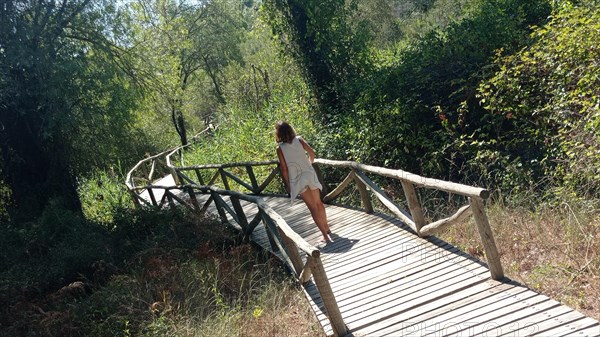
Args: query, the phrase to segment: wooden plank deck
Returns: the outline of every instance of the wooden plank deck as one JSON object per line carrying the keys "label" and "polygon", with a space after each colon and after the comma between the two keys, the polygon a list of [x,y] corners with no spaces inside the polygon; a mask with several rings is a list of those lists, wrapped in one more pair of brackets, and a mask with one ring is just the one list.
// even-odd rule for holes
{"label": "wooden plank deck", "polygon": [[[172,175],[167,175],[151,183],[155,186],[164,186],[162,187],[174,186],[176,185]],[[164,189],[157,188],[152,190],[154,194],[155,200],[160,201],[163,197],[164,193]],[[149,202],[151,202],[150,194],[149,194],[148,190],[143,190],[140,194],[139,196]]]}
{"label": "wooden plank deck", "polygon": [[[560,303],[513,282],[499,282],[490,279],[489,271],[485,265],[453,246],[435,237],[424,239],[418,237],[397,218],[378,213],[367,214],[361,211],[339,206],[326,205],[327,212],[334,242],[326,245],[318,244],[320,234],[304,204],[300,200],[291,204],[288,198],[264,197],[271,207],[284,218],[291,228],[312,244],[320,248],[322,261],[343,318],[349,330],[349,336],[600,336],[600,323]],[[334,333],[325,313],[323,303],[314,284],[311,280],[304,286],[304,292],[328,337]],[[250,238],[265,249],[271,251],[264,227],[259,225]],[[252,218],[257,211],[255,205],[242,203],[248,218]]]}

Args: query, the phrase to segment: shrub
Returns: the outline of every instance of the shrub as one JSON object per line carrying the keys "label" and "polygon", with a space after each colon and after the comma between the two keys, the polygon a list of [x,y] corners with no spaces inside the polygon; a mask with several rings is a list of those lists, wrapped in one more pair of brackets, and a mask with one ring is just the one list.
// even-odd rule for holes
{"label": "shrub", "polygon": [[399,168],[426,175],[455,180],[466,180],[470,173],[462,170],[463,164],[472,153],[466,153],[455,145],[464,135],[469,135],[488,123],[488,114],[480,107],[476,96],[477,88],[482,80],[493,76],[494,68],[488,66],[493,62],[496,51],[501,48],[515,52],[528,42],[529,24],[542,20],[550,10],[546,1],[527,2],[516,0],[480,1],[468,16],[459,21],[453,21],[447,26],[433,30],[417,41],[401,44],[393,54],[383,54],[378,71],[371,76],[372,81],[371,88],[363,92],[354,111],[332,123],[328,141],[335,146],[333,150],[340,156],[346,156],[357,160]]}
{"label": "shrub", "polygon": [[[600,196],[600,154],[598,150],[600,143],[600,100],[598,92],[600,81],[597,71],[600,65],[600,51],[597,47],[597,42],[600,38],[600,6],[592,2],[585,5],[576,6],[567,3],[558,8],[547,25],[537,28],[532,35],[537,42],[515,54],[498,57],[497,64],[500,70],[495,76],[481,85],[479,89],[481,100],[489,112],[490,126],[479,129],[480,142],[473,142],[468,145],[479,155],[487,152],[494,156],[504,158],[509,163],[513,162],[520,166],[500,165],[495,172],[503,179],[512,180],[511,176],[518,172],[530,177],[530,181],[545,181],[545,187],[564,187],[581,196]],[[473,161],[481,163],[480,158],[475,157]]]}

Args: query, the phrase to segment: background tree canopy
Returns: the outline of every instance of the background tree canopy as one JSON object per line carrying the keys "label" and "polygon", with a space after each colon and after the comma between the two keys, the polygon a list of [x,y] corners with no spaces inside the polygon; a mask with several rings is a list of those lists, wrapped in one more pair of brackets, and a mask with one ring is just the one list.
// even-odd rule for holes
{"label": "background tree canopy", "polygon": [[[52,198],[71,209],[79,210],[78,180],[111,166],[122,171],[143,154],[188,141],[188,134],[204,129],[209,122],[222,126],[239,123],[252,130],[261,129],[266,138],[254,147],[261,157],[271,156],[267,141],[274,118],[295,119],[309,111],[316,131],[313,141],[323,156],[401,168],[426,175],[512,190],[557,175],[552,184],[587,185],[583,194],[596,194],[594,165],[573,166],[573,156],[589,154],[594,145],[591,134],[594,130],[597,79],[587,74],[595,65],[593,22],[580,17],[580,11],[593,12],[597,5],[593,2],[577,5],[543,0],[381,1],[296,1],[268,0],[264,2],[144,0],[118,1],[81,0],[58,3],[54,1],[7,1],[1,6],[0,77],[2,157],[2,175],[10,211],[35,217]],[[563,69],[564,73],[549,72],[542,84],[533,80],[550,71],[537,69]],[[579,82],[558,81],[568,75]],[[234,137],[230,143],[243,141]]]}
{"label": "background tree canopy", "polygon": [[68,209],[77,210],[81,208],[76,188],[76,179],[94,166],[104,166],[117,160],[129,149],[121,146],[131,134],[129,109],[135,104],[135,92],[124,75],[128,69],[120,49],[110,40],[109,33],[113,7],[98,1],[84,0],[66,2],[44,1],[4,1],[0,7],[0,79],[0,98],[1,151],[4,181],[10,186],[12,199],[10,209],[28,217],[36,217],[51,199],[56,199]]}

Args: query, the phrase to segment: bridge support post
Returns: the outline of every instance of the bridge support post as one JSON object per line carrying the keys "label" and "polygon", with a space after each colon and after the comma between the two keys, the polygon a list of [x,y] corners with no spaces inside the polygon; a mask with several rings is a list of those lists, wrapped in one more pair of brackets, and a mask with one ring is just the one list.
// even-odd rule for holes
{"label": "bridge support post", "polygon": [[303,265],[302,260],[297,247],[293,240],[288,237],[281,228],[278,227],[278,231],[280,236],[283,240],[285,244],[284,247],[293,265],[296,276],[299,278],[301,274],[303,269]]}
{"label": "bridge support post", "polygon": [[333,329],[335,336],[342,336],[346,335],[348,331],[343,319],[327,277],[320,257],[320,252],[316,251],[312,256],[306,256],[311,267],[313,277],[322,299],[329,319]]}
{"label": "bridge support post", "polygon": [[210,193],[214,203],[222,222],[224,223],[228,222],[226,214],[221,203],[223,202],[223,201],[219,194],[215,192],[211,191],[210,192]]}
{"label": "bridge support post", "polygon": [[248,223],[245,213],[241,205],[240,200],[238,197],[234,196],[230,196],[230,200],[233,207],[237,215],[239,222],[240,227],[242,227],[242,232],[247,231]]}
{"label": "bridge support post", "polygon": [[185,189],[187,192],[190,198],[190,201],[192,205],[193,209],[196,213],[200,213],[201,211],[200,207],[197,200],[194,190],[192,186],[188,185]]}
{"label": "bridge support post", "polygon": [[500,261],[500,257],[496,245],[485,210],[483,200],[475,197],[469,198],[472,211],[482,242],[488,263],[492,279],[497,280],[501,280],[504,276],[503,269]]}
{"label": "bridge support post", "polygon": [[[354,177],[356,185],[358,188],[360,195],[362,203],[366,213],[371,213],[373,212],[373,208],[370,196],[369,196],[365,183],[362,182],[359,177],[357,173],[355,173]],[[359,172],[360,174],[360,171],[356,171]]]}
{"label": "bridge support post", "polygon": [[422,227],[426,224],[420,202],[414,186],[412,183],[405,181],[401,181],[403,189],[409,208],[412,218],[414,222],[416,231],[419,236],[422,237],[420,231]]}

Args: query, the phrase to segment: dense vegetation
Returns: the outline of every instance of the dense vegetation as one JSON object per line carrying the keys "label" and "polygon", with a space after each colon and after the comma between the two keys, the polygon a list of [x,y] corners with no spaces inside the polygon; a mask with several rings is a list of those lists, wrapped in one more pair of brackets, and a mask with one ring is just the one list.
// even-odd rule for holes
{"label": "dense vegetation", "polygon": [[[46,1],[11,0],[0,3],[0,244],[3,250],[0,262],[0,335],[12,336],[197,335],[227,335],[251,325],[248,335],[318,333],[289,280],[271,271],[279,265],[238,242],[234,236],[211,219],[198,219],[188,214],[135,210],[122,184],[125,173],[141,158],[174,146],[192,143],[192,136],[210,125],[211,132],[185,151],[186,164],[274,159],[273,123],[286,118],[311,142],[321,157],[359,161],[491,188],[497,196],[490,207],[508,275],[597,317],[600,297],[598,201],[600,197],[600,49],[600,3],[596,1],[529,0],[381,0],[285,1],[98,0]],[[447,239],[477,256],[476,234],[466,224],[445,234]],[[273,325],[268,317],[281,309],[289,314],[289,325]]]}

